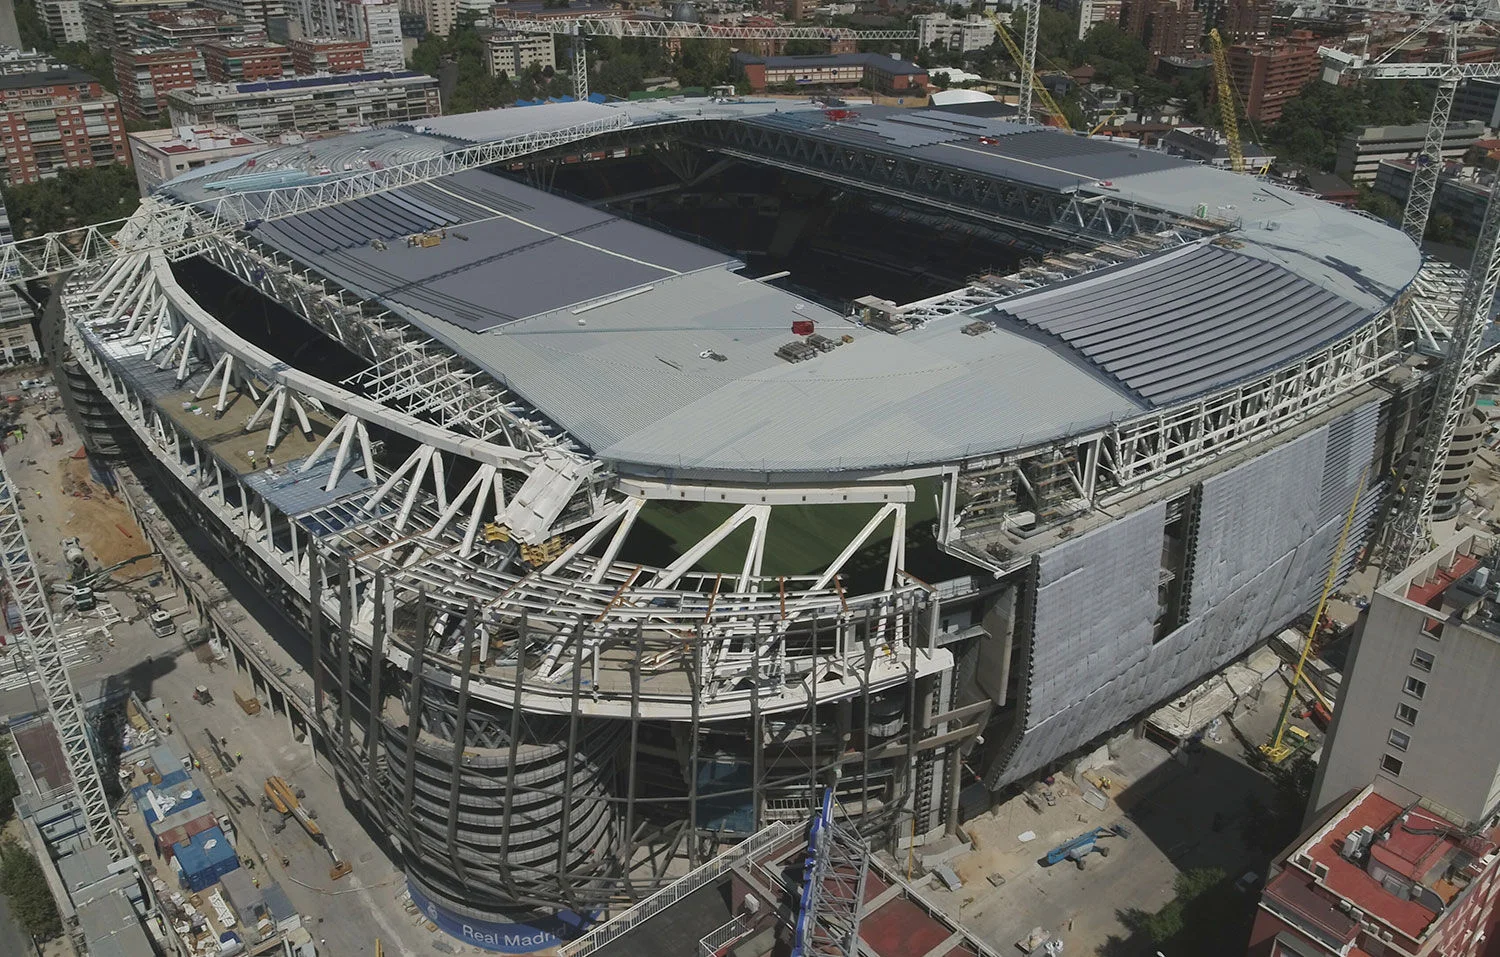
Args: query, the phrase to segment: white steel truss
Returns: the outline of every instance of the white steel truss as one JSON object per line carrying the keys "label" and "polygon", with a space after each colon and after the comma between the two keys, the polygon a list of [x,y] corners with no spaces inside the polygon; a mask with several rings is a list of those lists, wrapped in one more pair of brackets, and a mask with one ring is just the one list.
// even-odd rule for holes
{"label": "white steel truss", "polygon": [[754,39],[777,40],[802,39],[825,40],[916,40],[918,35],[913,30],[856,30],[833,27],[803,26],[754,26],[735,24],[696,23],[651,19],[629,19],[617,16],[579,16],[541,19],[514,17],[501,17],[494,20],[495,26],[514,32],[538,34],[654,38],[661,39]]}
{"label": "white steel truss", "polygon": [[128,857],[116,828],[99,769],[84,709],[69,675],[43,583],[37,571],[18,506],[17,493],[4,467],[0,462],[0,559],[11,600],[19,611],[25,647],[47,701],[48,709],[94,843],[107,849],[114,861]]}

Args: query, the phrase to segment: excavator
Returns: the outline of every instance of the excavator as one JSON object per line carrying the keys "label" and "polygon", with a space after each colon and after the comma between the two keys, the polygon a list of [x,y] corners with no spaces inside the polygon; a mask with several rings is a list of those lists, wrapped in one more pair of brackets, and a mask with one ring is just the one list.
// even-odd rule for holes
{"label": "excavator", "polygon": [[299,799],[287,782],[281,776],[272,776],[265,779],[264,792],[268,804],[284,816],[294,817],[311,839],[328,853],[333,863],[330,872],[330,880],[338,880],[352,873],[352,865],[340,858],[317,824],[301,805]]}

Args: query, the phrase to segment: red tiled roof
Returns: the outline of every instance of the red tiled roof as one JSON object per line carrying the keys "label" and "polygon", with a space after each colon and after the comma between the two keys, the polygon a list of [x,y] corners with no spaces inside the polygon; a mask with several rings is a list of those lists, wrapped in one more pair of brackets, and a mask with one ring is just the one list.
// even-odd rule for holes
{"label": "red tiled roof", "polygon": [[1339,851],[1347,834],[1366,826],[1378,831],[1392,822],[1402,812],[1402,806],[1371,792],[1336,820],[1321,839],[1307,848],[1306,855],[1329,869],[1322,883],[1331,891],[1374,918],[1380,920],[1413,939],[1418,939],[1436,916],[1432,911],[1413,901],[1403,900],[1390,893],[1359,865],[1342,857]]}
{"label": "red tiled roof", "polygon": [[1431,602],[1445,591],[1455,581],[1461,578],[1478,565],[1479,561],[1477,557],[1466,555],[1458,555],[1450,569],[1437,569],[1433,578],[1425,584],[1410,586],[1406,596],[1408,600],[1431,607]]}

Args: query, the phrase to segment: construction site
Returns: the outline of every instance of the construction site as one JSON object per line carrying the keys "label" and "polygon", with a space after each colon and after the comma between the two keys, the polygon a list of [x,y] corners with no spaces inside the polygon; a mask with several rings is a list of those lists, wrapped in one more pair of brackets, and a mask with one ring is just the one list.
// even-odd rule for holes
{"label": "construction site", "polygon": [[[1491,210],[1471,274],[1426,262],[1407,232],[1249,176],[1027,123],[925,109],[843,108],[719,97],[630,103],[561,103],[425,120],[270,150],[198,170],[163,186],[116,232],[45,238],[0,249],[5,274],[40,279],[65,271],[43,326],[64,355],[57,384],[93,458],[125,461],[142,486],[124,497],[158,557],[194,545],[210,564],[156,559],[235,688],[201,687],[210,702],[273,720],[336,780],[339,802],[389,853],[411,912],[460,941],[488,950],[630,951],[664,901],[699,895],[712,954],[766,932],[761,914],[792,907],[799,952],[853,952],[862,916],[915,930],[883,956],[990,951],[877,858],[926,859],[951,894],[985,870],[938,871],[975,832],[961,823],[1034,788],[1148,716],[1146,737],[1176,749],[1280,669],[1247,653],[1325,601],[1371,551],[1404,562],[1463,488],[1443,484],[1480,377],[1500,211]],[[20,646],[32,655],[94,842],[127,857],[111,799],[82,779],[92,748],[29,547],[13,536],[5,553]],[[299,834],[328,887],[361,867],[302,805],[303,779],[272,768],[236,785],[276,834]],[[175,836],[198,769],[152,766],[131,787],[135,843]],[[1085,865],[1129,843],[1130,828],[1110,812],[1041,830],[1045,863]],[[117,540],[76,507],[79,561],[59,605],[85,614],[92,574],[134,558],[133,522]],[[215,837],[157,864],[220,882],[232,869]],[[232,579],[264,630],[248,639],[208,590]],[[1271,731],[1277,761],[1301,746],[1283,711]],[[235,741],[189,728],[222,766]],[[1069,796],[1102,810],[1098,774]]]}

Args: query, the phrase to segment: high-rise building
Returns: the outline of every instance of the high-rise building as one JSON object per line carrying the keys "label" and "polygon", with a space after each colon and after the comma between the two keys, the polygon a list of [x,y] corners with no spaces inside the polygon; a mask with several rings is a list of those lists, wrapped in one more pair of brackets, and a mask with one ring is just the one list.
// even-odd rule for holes
{"label": "high-rise building", "polygon": [[1280,118],[1286,102],[1294,97],[1309,83],[1317,80],[1321,69],[1321,62],[1315,45],[1276,40],[1253,44],[1234,45],[1227,52],[1227,61],[1236,91],[1241,98],[1245,116],[1257,123],[1270,123]]}
{"label": "high-rise building", "polygon": [[0,76],[0,153],[4,158],[4,178],[7,183],[29,183],[56,175],[62,169],[128,163],[123,121],[117,97],[106,92],[96,78],[71,68]]}
{"label": "high-rise building", "polygon": [[180,10],[190,8],[195,0],[82,0],[83,16],[87,42],[96,49],[104,51],[114,51],[131,43],[130,23],[133,19],[146,16],[157,11]]}
{"label": "high-rise building", "polygon": [[47,0],[41,6],[41,14],[49,36],[57,43],[86,43],[86,35],[83,10],[81,0]]}
{"label": "high-rise building", "polygon": [[1380,779],[1342,793],[1287,853],[1272,863],[1250,938],[1248,957],[1353,957],[1358,954],[1391,957],[1491,957],[1497,952],[1493,938],[1500,930],[1496,893],[1500,890],[1500,831],[1492,827],[1472,828],[1432,805],[1427,796]]}
{"label": "high-rise building", "polygon": [[1460,826],[1490,821],[1500,812],[1500,735],[1491,734],[1495,727],[1495,699],[1500,693],[1500,559],[1495,540],[1470,528],[1420,559],[1374,592],[1363,629],[1353,641],[1336,710],[1313,790],[1313,807],[1321,808],[1370,778],[1387,781],[1418,793]]}
{"label": "high-rise building", "polygon": [[1122,9],[1122,0],[1083,0],[1079,5],[1080,16],[1078,38],[1082,39],[1096,26],[1102,24],[1119,25]]}
{"label": "high-rise building", "polygon": [[338,0],[334,6],[335,21],[332,35],[362,40],[368,45],[366,66],[370,69],[376,70],[399,71],[405,68],[399,5],[393,0]]}
{"label": "high-rise building", "polygon": [[1122,5],[1122,26],[1146,45],[1153,67],[1163,57],[1194,58],[1199,54],[1204,34],[1204,14],[1194,7],[1192,0],[1126,0]]}
{"label": "high-rise building", "polygon": [[319,73],[326,74],[360,72],[367,69],[368,46],[364,41],[347,39],[311,38],[300,38],[289,41],[292,68],[296,74],[303,75]]}
{"label": "high-rise building", "polygon": [[1222,32],[1227,42],[1249,44],[1265,42],[1270,39],[1272,18],[1275,8],[1274,0],[1230,0],[1226,8]]}
{"label": "high-rise building", "polygon": [[168,47],[120,49],[114,55],[116,85],[124,118],[153,124],[166,112],[168,92],[175,89],[190,89],[206,81],[208,76],[203,57],[195,47]]}
{"label": "high-rise building", "polygon": [[292,51],[286,46],[265,42],[226,40],[219,40],[200,44],[197,50],[202,54],[209,81],[215,83],[242,83],[260,80],[274,80],[293,75]]}
{"label": "high-rise building", "polygon": [[[1338,145],[1334,172],[1345,179],[1356,183],[1373,181],[1383,160],[1406,160],[1423,152],[1427,127],[1424,123],[1402,126],[1380,127],[1364,127],[1346,136]],[[1462,122],[1450,122],[1443,137],[1442,153],[1445,159],[1457,159],[1463,156],[1484,133],[1484,124],[1475,119]]]}
{"label": "high-rise building", "polygon": [[284,132],[319,133],[414,120],[441,114],[436,78],[416,72],[381,73],[305,77],[249,83],[204,85],[192,90],[173,90],[168,96],[172,126],[228,125],[257,136],[270,137]]}

